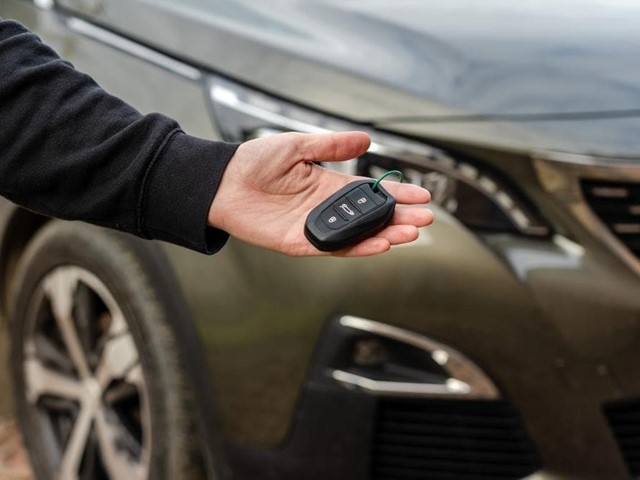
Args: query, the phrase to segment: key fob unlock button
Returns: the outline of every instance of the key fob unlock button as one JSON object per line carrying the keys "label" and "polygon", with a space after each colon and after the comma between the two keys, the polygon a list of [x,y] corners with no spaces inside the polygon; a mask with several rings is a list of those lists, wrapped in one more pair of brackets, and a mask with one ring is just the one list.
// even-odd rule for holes
{"label": "key fob unlock button", "polygon": [[356,189],[350,193],[346,197],[351,203],[355,205],[358,210],[364,214],[374,209],[376,205],[374,201],[369,194],[367,194],[364,188],[360,187],[361,188]]}

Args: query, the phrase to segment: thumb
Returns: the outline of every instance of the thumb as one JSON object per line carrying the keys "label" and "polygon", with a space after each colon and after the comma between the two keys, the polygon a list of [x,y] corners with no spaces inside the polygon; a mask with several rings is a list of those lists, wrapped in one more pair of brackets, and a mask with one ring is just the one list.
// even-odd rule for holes
{"label": "thumb", "polygon": [[365,132],[348,132],[313,134],[304,135],[301,140],[300,151],[305,161],[322,162],[342,161],[358,157],[366,152],[370,145],[371,141],[369,137]]}

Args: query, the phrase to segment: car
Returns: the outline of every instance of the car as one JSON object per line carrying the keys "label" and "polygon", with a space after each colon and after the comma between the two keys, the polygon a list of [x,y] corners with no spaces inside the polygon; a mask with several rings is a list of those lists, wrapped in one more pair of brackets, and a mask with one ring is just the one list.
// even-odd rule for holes
{"label": "car", "polygon": [[143,112],[158,111],[178,120],[188,133],[235,143],[284,131],[314,132],[361,130],[370,134],[373,145],[363,157],[325,167],[375,178],[394,168],[432,192],[436,223],[422,230],[419,240],[380,256],[356,259],[318,258],[293,259],[232,240],[213,257],[84,224],[50,219],[4,201],[0,202],[0,296],[10,359],[7,370],[15,411],[37,479],[231,478],[256,480],[625,479],[640,475],[640,147],[639,4],[624,2],[390,1],[323,0],[256,2],[248,0],[2,0],[0,17],[20,20],[78,68]]}

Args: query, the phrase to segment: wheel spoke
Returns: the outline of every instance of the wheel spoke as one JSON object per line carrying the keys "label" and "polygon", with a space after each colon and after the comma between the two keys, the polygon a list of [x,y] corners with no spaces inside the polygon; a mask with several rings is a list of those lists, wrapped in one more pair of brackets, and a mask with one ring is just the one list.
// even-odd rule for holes
{"label": "wheel spoke", "polygon": [[117,311],[110,311],[109,313],[111,316],[108,332],[110,336],[115,336],[119,335],[128,331],[127,324],[121,312]]}
{"label": "wheel spoke", "polygon": [[124,378],[127,373],[138,363],[138,354],[132,337],[129,333],[125,333],[109,339],[105,344],[100,361],[96,370],[96,378],[103,389],[106,389],[109,384],[112,380]]}
{"label": "wheel spoke", "polygon": [[34,404],[43,395],[50,395],[66,399],[79,400],[82,394],[82,384],[77,380],[60,373],[50,368],[43,365],[38,359],[32,358],[28,358],[24,365],[27,383],[27,398]]}
{"label": "wheel spoke", "polygon": [[58,480],[66,480],[77,479],[79,475],[79,469],[82,456],[87,444],[94,414],[94,409],[89,405],[83,405],[77,418],[69,440],[66,446],[57,476]]}
{"label": "wheel spoke", "polygon": [[44,285],[45,290],[51,301],[55,319],[62,336],[64,343],[81,379],[88,378],[90,373],[88,364],[85,353],[80,342],[77,330],[72,318],[74,295],[78,281],[77,277],[70,268],[60,268],[46,278]]}
{"label": "wheel spoke", "polygon": [[145,391],[146,389],[144,382],[142,366],[138,363],[127,372],[126,381],[131,384],[136,386],[139,391]]}
{"label": "wheel spoke", "polygon": [[[117,449],[118,445],[133,442],[138,443],[132,438],[125,438],[131,434],[118,422],[111,423],[108,417],[107,412],[105,408],[100,408],[96,415],[96,429],[100,451],[110,478],[125,479],[142,479],[146,477],[145,466],[130,453],[125,450]],[[144,458],[141,451],[137,458]]]}

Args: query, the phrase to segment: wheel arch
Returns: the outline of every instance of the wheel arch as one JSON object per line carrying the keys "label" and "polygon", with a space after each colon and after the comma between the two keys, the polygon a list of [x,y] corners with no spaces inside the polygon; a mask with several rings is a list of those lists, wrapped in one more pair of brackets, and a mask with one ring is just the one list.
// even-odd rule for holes
{"label": "wheel arch", "polygon": [[131,247],[145,269],[154,280],[154,285],[159,297],[169,312],[168,323],[175,337],[179,355],[183,363],[192,368],[187,368],[187,373],[192,388],[197,416],[200,420],[198,426],[200,434],[204,443],[202,451],[206,478],[217,479],[229,478],[229,466],[227,462],[223,440],[220,434],[220,423],[212,378],[206,358],[203,344],[197,330],[181,284],[167,255],[159,243],[143,240],[131,235],[127,235]]}
{"label": "wheel arch", "polygon": [[44,225],[52,219],[20,207],[6,200],[0,198],[0,317],[5,317],[8,299],[9,285],[18,263],[19,259],[25,250],[29,242]]}

